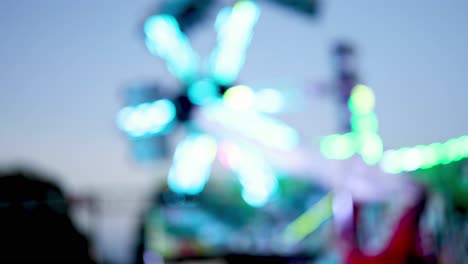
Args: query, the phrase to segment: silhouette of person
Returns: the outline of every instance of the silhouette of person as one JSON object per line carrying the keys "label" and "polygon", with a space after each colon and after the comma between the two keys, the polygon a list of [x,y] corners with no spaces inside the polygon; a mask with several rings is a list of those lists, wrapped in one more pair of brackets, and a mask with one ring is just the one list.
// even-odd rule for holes
{"label": "silhouette of person", "polygon": [[95,263],[89,253],[89,247],[87,239],[75,228],[69,216],[69,206],[61,189],[55,184],[45,180],[39,174],[23,170],[15,170],[7,172],[0,172],[0,263],[22,262],[41,263]]}

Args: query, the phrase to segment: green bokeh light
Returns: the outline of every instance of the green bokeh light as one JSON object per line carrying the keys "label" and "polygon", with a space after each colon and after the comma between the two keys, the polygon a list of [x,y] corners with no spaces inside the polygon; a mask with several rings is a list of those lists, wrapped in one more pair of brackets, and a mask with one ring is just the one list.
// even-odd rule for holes
{"label": "green bokeh light", "polygon": [[290,243],[300,241],[309,235],[320,227],[322,223],[323,223],[332,216],[333,211],[332,208],[332,195],[329,193],[309,209],[303,214],[298,217],[298,218],[288,225],[283,234],[284,239]]}
{"label": "green bokeh light", "polygon": [[359,115],[371,113],[373,111],[375,104],[375,97],[372,91],[369,87],[362,85],[356,85],[353,89],[351,96],[348,103],[349,108],[352,113],[355,114]]}
{"label": "green bokeh light", "polygon": [[438,156],[437,149],[429,145],[430,146],[421,146],[419,147],[423,157],[423,163],[421,167],[423,169],[431,168],[432,167],[436,164],[438,163]]}
{"label": "green bokeh light", "polygon": [[331,135],[324,138],[321,143],[321,150],[323,155],[328,158],[333,159],[346,159],[352,156],[355,152],[355,141],[354,136],[350,133],[346,134],[341,134],[343,135],[337,134]]}
{"label": "green bokeh light", "polygon": [[361,115],[353,115],[351,118],[351,124],[353,132],[360,133],[367,132],[371,132],[376,133],[378,130],[378,120],[375,114],[373,113],[367,113],[369,114]]}
{"label": "green bokeh light", "polygon": [[381,160],[382,156],[383,148],[383,144],[381,138],[376,134],[371,133],[373,134],[364,134],[363,139],[364,137],[363,142],[361,146],[360,153],[365,163],[369,164],[370,165],[375,164]]}
{"label": "green bokeh light", "polygon": [[461,143],[460,138],[456,138],[448,141],[444,144],[446,149],[446,158],[445,162],[449,161],[449,162],[453,161],[457,161],[463,158],[465,153],[464,154],[463,144],[459,144]]}
{"label": "green bokeh light", "polygon": [[380,164],[384,172],[395,174],[402,172],[401,163],[401,156],[398,151],[392,150],[388,150],[384,152],[382,160]]}
{"label": "green bokeh light", "polygon": [[402,152],[402,155],[403,169],[407,171],[413,171],[419,169],[423,164],[424,160],[424,156],[420,149],[416,148],[410,148]]}
{"label": "green bokeh light", "polygon": [[380,167],[386,172],[391,173],[398,173],[406,171],[413,171],[421,169],[427,169],[440,164],[448,164],[468,157],[468,135],[452,139],[444,143],[434,143],[430,145],[421,145],[410,148],[403,148],[396,150],[390,150],[383,153],[383,143],[378,133],[378,121],[377,117],[373,111],[375,104],[375,98],[373,92],[369,87],[362,85],[356,85],[353,89],[352,93],[348,102],[348,106],[351,113],[351,133],[331,135],[324,138],[321,143],[321,151],[325,157],[333,159],[347,159],[357,152],[361,155],[365,163],[371,165],[381,161]]}
{"label": "green bokeh light", "polygon": [[386,153],[384,159],[381,165],[386,172],[392,173],[396,173],[398,166],[404,171],[412,171],[422,169],[428,169],[438,165],[446,165],[458,161],[467,157],[467,148],[466,146],[467,136],[462,136],[462,137],[451,139],[444,143],[433,143],[429,145],[421,145],[410,148],[403,148],[394,151],[390,150],[392,154],[395,153],[395,157],[388,158]]}

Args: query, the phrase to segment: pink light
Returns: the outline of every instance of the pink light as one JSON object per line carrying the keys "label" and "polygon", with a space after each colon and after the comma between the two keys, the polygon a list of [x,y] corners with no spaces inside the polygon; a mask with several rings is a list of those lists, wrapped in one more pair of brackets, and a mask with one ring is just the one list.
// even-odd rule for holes
{"label": "pink light", "polygon": [[239,161],[240,156],[240,152],[238,147],[236,144],[228,142],[223,142],[219,144],[218,149],[218,159],[223,166],[229,169],[232,169],[236,167]]}

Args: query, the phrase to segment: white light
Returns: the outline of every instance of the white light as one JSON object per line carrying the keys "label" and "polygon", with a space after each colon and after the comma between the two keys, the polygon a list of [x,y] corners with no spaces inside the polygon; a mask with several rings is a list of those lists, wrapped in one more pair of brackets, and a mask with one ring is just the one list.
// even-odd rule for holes
{"label": "white light", "polygon": [[202,191],[209,177],[211,170],[211,165],[216,155],[216,149],[217,147],[214,138],[207,135],[191,135],[177,146],[174,156],[173,163],[168,176],[168,184],[173,191],[181,193],[196,194]]}
{"label": "white light", "polygon": [[249,87],[244,85],[240,85],[229,88],[226,92],[223,97],[224,104],[228,107],[232,109],[238,110],[242,110],[253,109],[255,102],[255,94],[253,90]]}
{"label": "white light", "polygon": [[399,161],[398,154],[396,151],[392,150],[388,150],[383,153],[383,157],[380,163],[381,168],[384,172],[393,174],[394,173],[398,173],[399,171]]}
{"label": "white light", "polygon": [[414,148],[410,148],[403,153],[403,159],[402,157],[403,163],[403,168],[407,171],[412,171],[416,170],[420,168],[424,161],[423,157],[421,153],[418,149]]}
{"label": "white light", "polygon": [[295,130],[279,120],[254,111],[237,111],[227,108],[222,105],[215,105],[208,108],[204,109],[206,118],[214,120],[228,129],[233,130],[241,135],[254,140],[259,143],[268,147],[285,150],[290,150],[296,148],[299,143],[299,135]]}
{"label": "white light", "polygon": [[234,168],[238,175],[243,188],[242,195],[243,199],[250,205],[256,207],[263,206],[273,196],[276,191],[278,186],[276,174],[273,169],[256,150],[250,148],[242,147],[239,161]]}
{"label": "white light", "polygon": [[246,203],[253,207],[261,207],[265,205],[268,201],[270,197],[268,195],[257,193],[259,192],[252,192],[245,190],[243,190],[242,193],[242,197]]}
{"label": "white light", "polygon": [[230,16],[232,11],[232,8],[230,7],[224,7],[219,11],[215,21],[215,30],[219,32],[222,30],[222,26],[226,23]]}

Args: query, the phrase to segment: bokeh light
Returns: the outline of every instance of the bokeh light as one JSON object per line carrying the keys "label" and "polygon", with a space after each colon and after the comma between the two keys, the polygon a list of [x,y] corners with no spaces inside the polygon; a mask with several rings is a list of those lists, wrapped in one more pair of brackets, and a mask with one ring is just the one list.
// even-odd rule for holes
{"label": "bokeh light", "polygon": [[228,89],[223,96],[224,103],[227,107],[238,110],[242,110],[253,109],[255,102],[255,94],[253,90],[249,87],[244,85],[238,85]]}
{"label": "bokeh light", "polygon": [[187,94],[191,102],[197,105],[205,105],[209,103],[214,102],[219,96],[218,86],[210,79],[202,79],[197,81],[190,85],[188,89]]}
{"label": "bokeh light", "polygon": [[145,103],[135,106],[129,106],[120,110],[117,115],[117,124],[120,129],[132,137],[138,137],[161,134],[167,132],[174,120],[176,115],[176,109],[173,103],[167,99],[162,99],[151,103]]}
{"label": "bokeh light", "polygon": [[350,133],[346,134],[341,134],[343,135],[337,134],[328,136],[324,138],[321,142],[321,149],[322,153],[326,158],[333,159],[346,159],[352,156],[356,152],[354,135]]}
{"label": "bokeh light", "polygon": [[217,145],[215,139],[205,134],[192,134],[183,141],[178,144],[175,152],[172,166],[169,172],[168,181],[169,187],[175,192],[187,194],[196,194],[202,191],[209,177],[211,170],[211,165],[216,156]]}
{"label": "bokeh light", "polygon": [[171,72],[181,80],[188,84],[196,77],[199,63],[199,57],[192,49],[188,39],[181,31],[175,18],[169,15],[154,15],[147,19],[144,25],[144,32],[146,36],[145,42],[148,49],[152,54],[160,57],[167,61],[167,66],[170,72]]}
{"label": "bokeh light", "polygon": [[245,60],[245,53],[253,34],[253,28],[257,21],[260,13],[258,6],[252,1],[240,1],[231,9],[224,9],[218,15],[215,27],[218,33],[218,44],[211,56],[210,61],[211,74],[218,83],[222,85],[229,85],[233,83],[237,77],[240,70]]}
{"label": "bokeh light", "polygon": [[354,114],[358,114],[358,115],[371,113],[373,111],[375,104],[375,98],[374,94],[370,88],[364,85],[357,85],[353,88],[351,96],[349,100],[349,107],[352,113]]}

